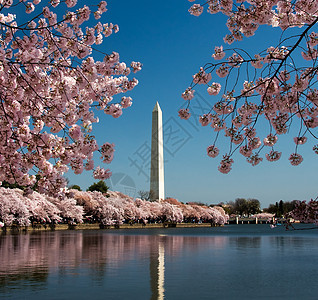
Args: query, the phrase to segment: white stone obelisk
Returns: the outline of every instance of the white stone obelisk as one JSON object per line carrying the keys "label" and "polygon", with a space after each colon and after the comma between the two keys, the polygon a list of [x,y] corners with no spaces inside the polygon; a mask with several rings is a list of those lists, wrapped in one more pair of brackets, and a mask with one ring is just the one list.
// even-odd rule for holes
{"label": "white stone obelisk", "polygon": [[151,200],[158,200],[160,201],[165,199],[164,190],[164,171],[163,148],[163,135],[162,116],[162,112],[158,102],[157,101],[152,113],[152,130],[151,153],[151,160],[150,183],[150,195]]}

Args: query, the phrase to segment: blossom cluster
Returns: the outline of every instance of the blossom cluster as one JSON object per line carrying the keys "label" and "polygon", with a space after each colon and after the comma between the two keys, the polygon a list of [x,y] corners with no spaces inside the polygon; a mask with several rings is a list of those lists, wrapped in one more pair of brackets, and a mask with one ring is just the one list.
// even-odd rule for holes
{"label": "blossom cluster", "polygon": [[[119,28],[116,24],[96,22],[92,28],[86,25],[92,15],[98,20],[107,10],[107,2],[101,1],[93,10],[87,5],[78,8],[76,0],[56,1],[48,1],[47,5],[37,5],[41,2],[37,0],[32,2],[16,1],[1,1],[0,66],[0,180],[31,187],[36,184],[40,192],[56,196],[62,193],[66,184],[63,174],[71,168],[76,175],[86,170],[94,170],[95,178],[105,179],[112,173],[99,167],[94,169],[93,155],[96,150],[101,152],[103,162],[108,163],[113,159],[113,145],[109,142],[100,148],[91,132],[93,124],[99,121],[94,115],[94,109],[102,110],[116,119],[133,103],[129,96],[122,97],[116,104],[115,96],[133,89],[138,83],[136,78],[129,79],[128,75],[141,69],[140,62],[132,62],[129,66],[120,61],[119,54],[115,52],[104,54],[102,61],[97,61],[92,57],[95,47],[112,34],[118,32]],[[25,22],[23,7],[29,16],[29,21]],[[65,11],[64,16],[58,14],[58,11]],[[62,8],[56,9],[56,6],[66,6]]]}
{"label": "blossom cluster", "polygon": [[[189,10],[192,15],[199,16],[204,12],[204,7],[211,14],[220,12],[226,15],[228,19],[226,24],[230,32],[224,39],[225,43],[229,44],[254,35],[260,25],[269,25],[275,27],[279,27],[284,30],[284,38],[278,42],[277,46],[271,46],[259,53],[253,55],[238,47],[226,49],[221,46],[216,46],[212,55],[213,61],[204,65],[193,77],[192,83],[181,96],[188,104],[178,112],[181,119],[187,119],[191,117],[191,101],[195,96],[195,88],[199,89],[199,85],[205,85],[208,97],[212,96],[210,110],[198,117],[202,126],[210,126],[216,134],[212,145],[207,147],[207,156],[216,157],[220,151],[217,146],[217,140],[221,131],[229,138],[230,148],[221,161],[218,170],[223,173],[228,173],[231,169],[234,161],[233,154],[237,152],[244,156],[247,162],[254,166],[258,165],[264,158],[271,162],[279,160],[283,154],[276,149],[279,136],[292,132],[297,132],[298,136],[293,136],[295,150],[289,156],[289,160],[292,166],[299,165],[304,159],[299,152],[309,137],[317,138],[318,116],[317,64],[318,50],[318,2],[309,0],[295,1],[257,0],[253,1],[233,0],[212,0],[206,1],[188,0],[195,3]],[[259,123],[262,118],[269,125],[262,124],[259,131]],[[318,145],[313,145],[313,151],[317,153]],[[265,151],[265,156],[261,156],[261,151]],[[264,130],[267,126],[268,132],[264,134]],[[288,36],[290,28],[294,29]]]}

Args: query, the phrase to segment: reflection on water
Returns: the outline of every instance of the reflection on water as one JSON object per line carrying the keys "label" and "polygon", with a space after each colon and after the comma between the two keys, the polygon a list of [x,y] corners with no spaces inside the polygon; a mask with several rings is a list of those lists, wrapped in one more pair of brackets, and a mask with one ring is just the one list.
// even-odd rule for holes
{"label": "reflection on water", "polygon": [[56,282],[60,284],[68,280],[81,276],[85,276],[96,283],[104,284],[104,279],[119,276],[119,270],[127,266],[131,263],[144,263],[147,259],[150,264],[150,271],[147,275],[150,279],[149,294],[151,299],[164,299],[165,285],[165,252],[171,257],[179,255],[183,251],[197,252],[199,248],[211,243],[218,248],[223,247],[225,243],[225,237],[214,237],[211,241],[205,237],[153,235],[121,235],[102,232],[41,232],[23,235],[0,235],[0,293],[6,293],[10,294],[10,290],[28,289],[32,291],[44,289],[51,284],[50,277],[56,277]]}
{"label": "reflection on water", "polygon": [[158,244],[154,244],[153,246],[153,250],[151,251],[150,260],[150,275],[151,295],[151,300],[156,300],[156,299],[160,300],[164,299],[164,292],[165,270],[165,245],[163,241],[159,239],[159,240]]}
{"label": "reflection on water", "polygon": [[45,297],[49,299],[86,299],[94,292],[94,298],[124,299],[129,297],[133,299],[211,299],[211,295],[223,299],[244,299],[247,292],[261,295],[257,298],[278,297],[293,299],[297,295],[307,295],[307,300],[318,292],[314,279],[318,274],[316,267],[318,260],[318,239],[315,234],[305,235],[289,233],[273,234],[274,233],[244,235],[232,233],[220,234],[223,229],[212,228],[209,232],[196,229],[192,232],[172,229],[160,231],[153,230],[145,231],[83,231],[41,232],[33,234],[0,236],[0,299],[39,299]]}
{"label": "reflection on water", "polygon": [[232,237],[229,239],[230,245],[230,246],[237,247],[237,249],[246,250],[249,248],[251,248],[256,249],[261,247],[261,237]]}

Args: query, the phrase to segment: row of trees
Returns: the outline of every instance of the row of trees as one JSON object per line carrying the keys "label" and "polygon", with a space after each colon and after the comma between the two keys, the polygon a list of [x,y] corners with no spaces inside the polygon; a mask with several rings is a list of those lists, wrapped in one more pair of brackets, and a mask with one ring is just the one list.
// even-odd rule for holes
{"label": "row of trees", "polygon": [[313,199],[308,202],[296,200],[284,202],[282,199],[274,204],[270,204],[268,208],[263,209],[262,214],[260,208],[260,202],[256,199],[251,199],[237,198],[234,202],[232,201],[223,206],[225,210],[230,216],[232,215],[249,216],[253,215],[259,218],[263,218],[280,217],[290,218],[290,217],[305,223],[318,223],[318,201]]}
{"label": "row of trees", "polygon": [[299,202],[298,200],[289,201],[285,202],[282,200],[279,201],[274,204],[270,204],[268,208],[262,210],[265,212],[271,213],[275,215],[277,217],[283,217],[289,215],[287,214],[294,210]]}
{"label": "row of trees", "polygon": [[145,224],[148,222],[208,222],[215,225],[222,225],[227,222],[228,216],[221,207],[211,207],[195,205],[186,205],[181,203],[175,199],[169,198],[162,202],[151,202],[140,199],[134,199],[119,192],[114,192],[110,191],[105,195],[98,191],[88,192],[79,191],[75,189],[69,191],[66,198],[61,199],[52,197],[36,192],[25,194],[21,189],[7,189],[0,186],[0,223],[2,227],[14,225],[21,226],[28,226],[35,223],[48,224],[55,224],[61,222],[73,222],[77,223],[86,222],[97,222],[103,225],[110,225],[128,223],[141,222]]}

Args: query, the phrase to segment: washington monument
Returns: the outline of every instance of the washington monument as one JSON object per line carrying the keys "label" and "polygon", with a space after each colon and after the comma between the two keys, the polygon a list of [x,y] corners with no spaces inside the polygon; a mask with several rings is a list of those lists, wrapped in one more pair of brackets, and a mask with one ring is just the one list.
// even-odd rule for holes
{"label": "washington monument", "polygon": [[163,148],[163,137],[162,116],[162,112],[158,102],[157,101],[152,113],[152,130],[151,153],[151,160],[150,183],[150,194],[151,200],[158,200],[160,201],[165,199],[164,190],[164,171]]}

